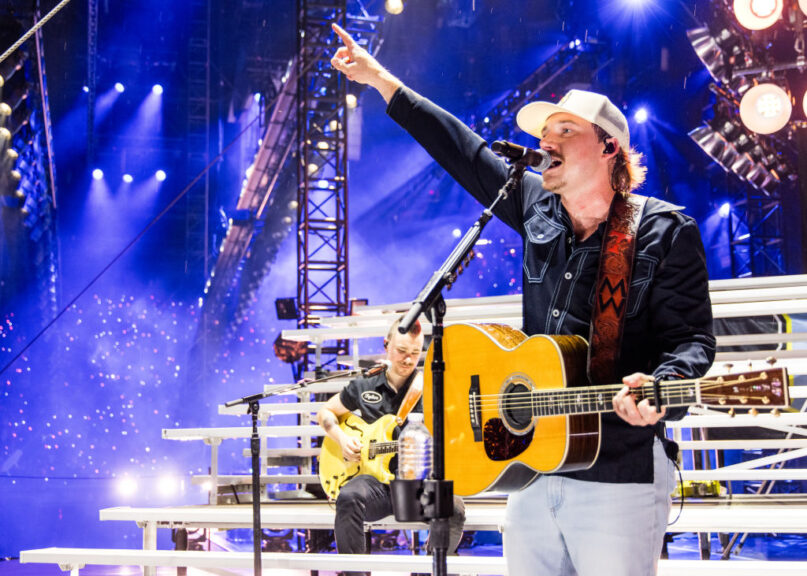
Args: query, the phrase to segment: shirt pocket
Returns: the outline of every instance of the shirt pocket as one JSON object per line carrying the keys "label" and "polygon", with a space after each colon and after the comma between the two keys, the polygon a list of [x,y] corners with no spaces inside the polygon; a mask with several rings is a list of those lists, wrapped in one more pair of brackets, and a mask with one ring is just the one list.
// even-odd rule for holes
{"label": "shirt pocket", "polygon": [[639,314],[645,304],[650,285],[653,279],[658,260],[651,256],[638,254],[635,261],[628,298],[628,306],[627,317],[630,318]]}
{"label": "shirt pocket", "polygon": [[539,283],[543,282],[546,272],[550,266],[551,260],[561,240],[564,228],[550,222],[541,213],[537,213],[524,223],[525,233],[524,260],[523,265],[527,281],[531,283]]}

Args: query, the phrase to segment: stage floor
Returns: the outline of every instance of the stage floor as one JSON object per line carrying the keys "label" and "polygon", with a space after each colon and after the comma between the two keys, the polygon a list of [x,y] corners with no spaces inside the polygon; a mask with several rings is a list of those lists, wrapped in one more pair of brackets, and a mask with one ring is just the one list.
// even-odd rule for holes
{"label": "stage floor", "polygon": [[[783,535],[750,535],[738,555],[733,555],[730,561],[741,562],[745,560],[762,560],[766,559],[774,561],[795,560],[807,560],[807,534],[785,534]],[[18,560],[0,561],[0,576],[65,576],[70,573],[61,571],[58,566],[41,564],[20,564]],[[668,546],[668,551],[670,559],[693,560],[700,558],[698,537],[693,534],[677,534]],[[89,566],[81,570],[81,574],[87,576],[137,576],[143,572],[137,567],[103,566]],[[499,546],[478,545],[471,548],[464,548],[459,552],[463,555],[478,555],[482,556],[499,555],[501,551]],[[187,569],[187,576],[227,575],[240,576],[248,576],[252,571],[207,571],[196,569]],[[713,534],[711,540],[712,560],[720,560],[721,548],[717,537]],[[281,576],[309,576],[309,571],[275,570],[272,575]],[[157,576],[176,576],[176,568],[169,567],[157,569]],[[376,572],[372,576],[409,576],[410,572]],[[319,576],[336,576],[337,572],[327,572],[321,571]],[[407,550],[400,550],[394,553],[408,554]]]}

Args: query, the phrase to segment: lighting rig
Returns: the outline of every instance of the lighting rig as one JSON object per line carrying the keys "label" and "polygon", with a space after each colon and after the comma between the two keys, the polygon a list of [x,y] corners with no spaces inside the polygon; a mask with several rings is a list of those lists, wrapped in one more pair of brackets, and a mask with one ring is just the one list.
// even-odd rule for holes
{"label": "lighting rig", "polygon": [[798,179],[798,166],[800,154],[798,132],[807,128],[807,95],[804,91],[803,73],[807,67],[804,26],[807,12],[807,0],[721,0],[712,4],[708,20],[704,25],[687,31],[687,36],[696,54],[708,71],[713,81],[709,86],[714,101],[703,125],[688,134],[720,167],[737,178],[745,196],[732,201],[732,218],[736,220],[731,226],[733,276],[785,273],[781,193],[782,185],[793,185]]}

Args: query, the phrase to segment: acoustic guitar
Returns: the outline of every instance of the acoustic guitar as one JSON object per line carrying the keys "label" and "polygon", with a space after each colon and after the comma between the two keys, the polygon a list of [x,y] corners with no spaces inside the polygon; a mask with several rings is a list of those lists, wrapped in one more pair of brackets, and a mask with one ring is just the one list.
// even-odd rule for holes
{"label": "acoustic guitar", "polygon": [[388,483],[395,477],[389,470],[389,463],[398,448],[398,443],[392,439],[394,430],[398,424],[396,415],[392,414],[382,416],[372,424],[368,424],[360,417],[352,413],[348,413],[340,418],[340,428],[349,435],[359,438],[362,443],[361,460],[357,462],[348,462],[344,460],[340,445],[328,436],[324,438],[319,459],[319,477],[322,488],[330,500],[336,500],[343,485],[358,474],[370,474],[383,483]]}
{"label": "acoustic guitar", "polygon": [[[624,385],[589,386],[586,378],[587,342],[580,336],[528,336],[506,325],[486,324],[453,324],[445,328],[444,355],[446,369],[444,391],[445,477],[454,482],[454,494],[466,496],[486,491],[516,491],[529,484],[538,474],[586,469],[596,461],[600,447],[600,413],[613,411],[612,398]],[[758,407],[772,408],[788,406],[788,380],[785,368],[772,369],[689,380],[672,380],[660,383],[661,404],[668,407],[695,405]],[[423,400],[426,426],[431,430],[433,406],[431,379],[431,362],[434,350],[430,347],[425,363],[425,382]],[[632,390],[637,402],[646,397],[655,406],[653,383]]]}

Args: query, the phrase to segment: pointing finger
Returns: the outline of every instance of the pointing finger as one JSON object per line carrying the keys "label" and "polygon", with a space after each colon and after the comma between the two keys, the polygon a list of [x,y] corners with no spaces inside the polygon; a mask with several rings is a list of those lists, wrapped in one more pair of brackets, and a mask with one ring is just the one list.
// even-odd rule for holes
{"label": "pointing finger", "polygon": [[337,24],[333,22],[332,28],[342,41],[349,49],[353,49],[356,45],[355,41],[349,34],[349,33],[342,28]]}

